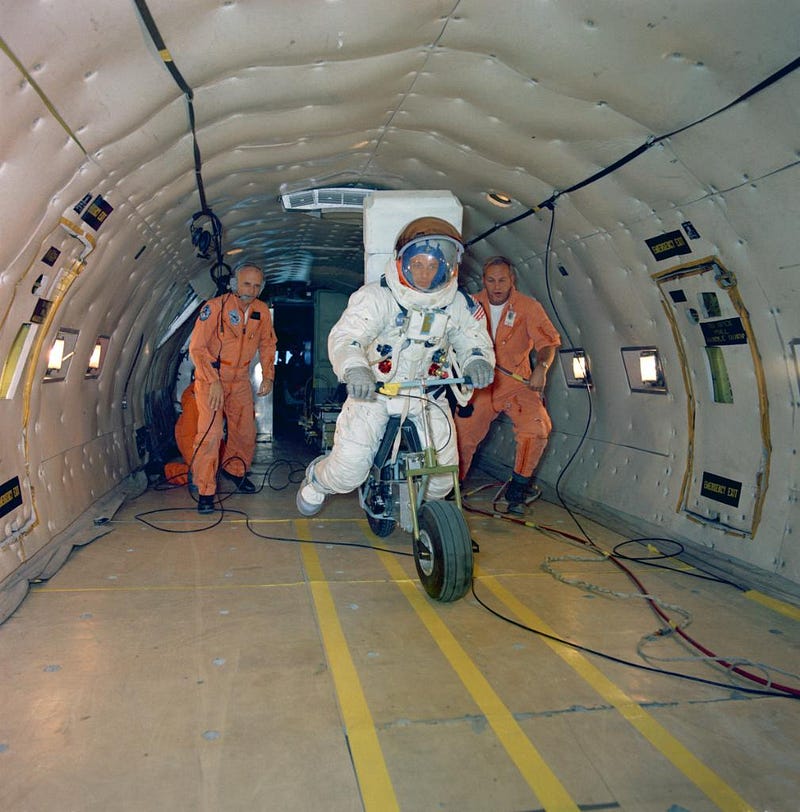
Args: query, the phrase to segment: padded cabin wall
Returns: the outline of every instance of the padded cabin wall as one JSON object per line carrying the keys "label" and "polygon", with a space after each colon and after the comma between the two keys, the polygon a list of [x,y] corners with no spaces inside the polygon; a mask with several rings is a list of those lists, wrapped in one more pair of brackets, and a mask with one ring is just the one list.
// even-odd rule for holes
{"label": "padded cabin wall", "polygon": [[[287,221],[274,205],[279,188],[359,180],[399,188],[454,188],[471,237],[615,161],[648,138],[691,122],[727,103],[796,55],[797,16],[781,2],[674,4],[642,0],[621,16],[614,4],[500,2],[413,0],[399,4],[352,0],[341,4],[194,1],[150,0],[150,7],[174,59],[194,91],[206,192],[233,239],[255,248],[285,238]],[[137,462],[133,435],[143,422],[148,370],[165,363],[153,350],[161,314],[190,279],[207,284],[206,264],[195,258],[187,225],[198,204],[185,99],[170,76],[130,3],[62,2],[5,5],[1,35],[53,107],[47,106],[11,59],[0,58],[2,160],[0,210],[0,351],[7,351],[18,321],[29,318],[34,267],[53,233],[57,246],[76,245],[57,226],[59,215],[88,191],[102,192],[116,208],[63,312],[93,328],[112,322],[113,376],[68,391],[79,400],[91,390],[99,400],[85,412],[68,405],[71,425],[50,437],[60,417],[44,388],[32,392],[47,441],[35,449],[58,493],[40,489],[62,524],[66,502],[76,494],[88,500],[106,471],[96,447],[110,441],[110,476],[124,459]],[[766,371],[774,433],[796,449],[796,406],[789,405],[792,382],[785,347],[796,329],[796,171],[780,170],[797,160],[797,79],[792,75],[760,96],[647,152],[602,181],[559,201],[552,253],[554,295],[561,314],[612,381],[623,373],[614,342],[636,337],[660,345],[665,327],[650,274],[660,268],[642,241],[692,219],[703,238],[695,253],[719,256],[740,280],[764,357],[779,360]],[[665,359],[671,395],[646,399],[597,389],[602,408],[589,432],[595,439],[567,480],[577,499],[591,488],[593,500],[624,516],[631,502],[660,527],[708,543],[707,533],[670,513],[685,442],[685,420],[659,414],[668,402],[681,411],[670,348]],[[776,452],[765,514],[756,539],[741,543],[712,533],[733,554],[796,573],[796,457],[788,447]],[[519,264],[530,290],[545,301],[541,266],[550,214],[541,212],[475,245],[464,272],[473,287],[481,257],[505,253]],[[550,391],[559,429],[573,437],[583,429],[582,393],[556,389]],[[15,427],[0,443],[3,465],[25,466],[17,435],[23,409],[17,399],[0,403],[2,425]],[[634,471],[625,494],[606,489],[599,470]],[[483,194],[491,186],[519,201],[509,211],[488,209]],[[553,442],[542,469],[552,482],[565,458]],[[130,379],[128,409],[119,411],[123,387],[142,336],[142,352]],[[0,580],[7,555],[23,557],[15,542],[0,545]],[[643,435],[644,451],[632,453],[623,440],[631,432]],[[48,529],[42,524],[28,540],[42,544]],[[657,455],[668,438],[671,469]],[[86,485],[67,485],[67,472],[87,479]],[[559,261],[570,276],[555,273]]]}
{"label": "padded cabin wall", "polygon": [[[26,14],[4,22],[4,32],[22,66],[0,58],[4,194],[0,200],[0,302],[3,314],[0,348],[5,358],[20,324],[29,321],[39,296],[50,297],[53,285],[87,247],[60,227],[58,219],[72,208],[85,194],[101,194],[115,209],[96,234],[88,231],[96,242],[44,334],[29,387],[20,385],[14,398],[0,401],[2,481],[19,475],[24,503],[3,519],[0,541],[0,583],[146,459],[137,452],[136,432],[145,422],[144,402],[157,325],[172,317],[171,309],[182,302],[186,286],[201,264],[189,244],[188,228],[174,204],[197,196],[193,177],[178,170],[192,151],[186,134],[186,102],[145,45],[137,22],[114,4],[95,5],[93,27],[79,14],[67,16],[54,25],[47,12],[35,36],[14,31],[31,25]],[[47,352],[59,327],[80,329],[73,367],[64,381],[42,384]],[[98,379],[84,379],[85,364],[98,334],[111,337],[104,370]],[[81,41],[85,58],[75,61],[76,50],[62,47],[69,30]],[[50,246],[62,252],[53,267],[41,262]],[[40,273],[48,277],[35,295],[32,290]],[[40,87],[37,93],[25,70]]]}
{"label": "padded cabin wall", "polygon": [[[34,126],[4,133],[5,159],[2,168],[5,181],[18,193],[0,197],[2,232],[0,243],[0,292],[3,316],[0,334],[0,354],[5,360],[22,323],[30,322],[39,296],[48,296],[59,276],[66,274],[86,247],[58,226],[63,209],[84,195],[60,197],[71,174],[80,188],[91,188],[97,181],[97,168],[84,164],[82,153],[43,109],[40,100],[2,59],[2,76],[5,122],[31,121]],[[0,540],[0,582],[49,541],[54,531],[65,527],[86,505],[60,501],[57,512],[50,514],[50,499],[39,463],[43,455],[36,453],[37,462],[30,466],[29,450],[41,448],[50,429],[49,421],[42,422],[38,413],[38,397],[55,328],[46,332],[42,326],[36,328],[43,339],[38,363],[29,360],[13,398],[0,400],[0,419],[5,430],[0,435],[1,481],[18,476],[22,486],[23,504],[3,518]],[[50,246],[62,252],[53,267],[41,261]],[[38,292],[32,292],[40,274],[47,278]],[[70,473],[79,467],[76,459],[69,463]],[[62,483],[66,474],[59,473],[52,481]],[[75,177],[75,166],[81,167]]]}
{"label": "padded cabin wall", "polygon": [[[131,393],[128,410],[123,409],[123,389],[136,349],[138,336],[146,332],[151,310],[162,307],[157,284],[150,288],[140,285],[141,270],[118,276],[120,267],[132,263],[132,254],[116,244],[111,219],[59,307],[53,305],[54,315],[38,355],[29,359],[28,368],[35,364],[28,396],[22,384],[13,399],[0,402],[9,431],[3,443],[15,442],[15,448],[3,448],[4,476],[20,475],[27,501],[5,528],[5,539],[22,529],[19,539],[2,546],[10,552],[3,576],[14,568],[16,559],[26,560],[142,462],[135,454],[134,430],[143,421],[135,390]],[[66,380],[42,383],[48,351],[57,330],[63,327],[79,331],[73,358]],[[4,342],[13,337],[17,324],[30,316],[37,297],[28,292],[41,268],[35,264],[18,289],[8,317],[9,329],[2,334]],[[109,336],[108,352],[99,378],[85,378],[88,360],[98,335]],[[66,265],[75,239],[69,236],[63,244]],[[60,229],[52,235],[56,244],[63,233]],[[20,441],[20,427],[24,427],[26,442]],[[139,361],[146,364],[146,351]]]}
{"label": "padded cabin wall", "polygon": [[[63,213],[80,222],[71,209],[85,194],[101,194],[115,209],[97,232],[86,229],[96,243],[53,315],[36,358],[29,362],[31,386],[20,384],[13,398],[0,401],[2,481],[18,475],[22,483],[23,505],[4,518],[0,540],[0,583],[143,461],[136,451],[135,432],[144,422],[144,384],[156,325],[163,310],[169,310],[175,278],[184,289],[192,273],[192,252],[187,250],[188,268],[178,261],[159,209],[172,207],[159,186],[157,172],[168,174],[165,164],[141,157],[143,145],[177,167],[176,153],[192,154],[186,134],[186,104],[158,60],[148,50],[134,8],[96,2],[89,15],[80,9],[55,17],[57,7],[43,8],[35,25],[36,7],[3,17],[3,35],[13,58],[0,57],[0,88],[4,113],[0,124],[3,147],[1,170],[4,192],[0,200],[0,304],[3,314],[0,349],[5,358],[20,324],[29,321],[39,297],[52,298],[54,280],[68,270],[86,247],[58,224]],[[47,352],[59,327],[81,330],[67,380],[42,384]],[[85,365],[98,334],[111,337],[104,369],[98,379],[84,379]],[[62,253],[51,268],[41,260],[51,246]],[[189,196],[195,191],[189,175],[174,194]],[[48,277],[37,293],[31,291],[40,273]],[[188,242],[188,228],[180,228],[180,236]],[[65,47],[66,42],[80,43],[80,48]]]}
{"label": "padded cabin wall", "polygon": [[[17,283],[2,285],[6,308],[1,339],[5,358],[19,326],[30,319],[39,297],[51,298],[58,279],[68,273],[86,247],[58,225],[60,215],[88,191],[101,191],[114,210],[95,235],[96,247],[87,254],[83,265],[60,303],[52,305],[52,322],[37,327],[43,338],[37,357],[32,355],[14,398],[0,401],[0,409],[6,429],[2,441],[3,480],[19,475],[23,489],[23,505],[5,519],[0,547],[0,582],[145,460],[136,452],[135,431],[144,423],[143,386],[153,339],[153,325],[169,302],[174,280],[171,267],[152,250],[135,259],[143,246],[141,224],[124,200],[100,186],[98,167],[84,162],[68,184],[53,193],[40,229],[31,236],[18,221],[3,249],[15,248],[19,256],[8,265],[6,274],[17,276]],[[74,359],[65,381],[43,383],[47,353],[58,328],[79,330]],[[102,373],[95,380],[83,377],[97,335],[109,336],[108,352]],[[62,252],[52,268],[41,260],[50,246]],[[34,294],[33,287],[41,273],[48,278]],[[146,336],[137,360],[138,341]],[[125,385],[133,368],[125,398]]]}
{"label": "padded cabin wall", "polygon": [[[754,160],[751,147],[761,141],[764,128],[796,132],[797,79],[790,85],[736,120],[737,140],[727,135],[733,122],[722,120],[693,132],[690,144],[681,136],[630,165],[623,172],[574,195],[557,207],[551,278],[556,303],[576,346],[586,347],[597,383],[593,395],[594,416],[587,441],[561,486],[567,496],[660,533],[671,533],[797,581],[800,570],[800,555],[791,536],[797,521],[797,408],[789,344],[800,322],[796,261],[798,246],[796,195],[800,173],[789,135]],[[675,509],[686,460],[686,408],[679,361],[651,274],[677,263],[715,254],[738,279],[738,288],[748,310],[766,375],[771,434],[784,440],[773,447],[769,488],[756,538],[741,539],[690,521]],[[540,472],[552,485],[576,443],[586,416],[585,393],[565,388],[558,371],[547,393],[557,429]],[[662,352],[670,393],[662,396],[629,393],[618,348],[633,344],[656,344]],[[689,219],[701,236],[691,242],[692,254],[658,262],[649,253],[643,240],[679,228]],[[656,211],[627,223],[614,222],[622,211],[643,209],[636,197],[621,198],[627,188],[649,190],[650,199],[663,201]],[[527,284],[547,306],[541,262],[522,270]],[[717,130],[726,132],[726,161],[715,160]],[[581,211],[591,212],[596,232],[581,236]],[[712,182],[695,180],[703,175],[708,157]],[[730,441],[735,443],[738,426],[730,425]],[[569,274],[563,278],[555,268],[561,263]],[[543,221],[538,227],[538,245],[542,244]],[[777,138],[764,131],[764,141]]]}
{"label": "padded cabin wall", "polygon": [[749,272],[741,284],[749,302],[760,301],[760,306],[751,308],[750,316],[757,331],[769,389],[771,424],[773,446],[770,497],[766,503],[758,540],[771,539],[769,564],[775,571],[796,582],[800,582],[800,510],[798,503],[800,495],[800,370],[793,361],[791,343],[800,340],[800,232],[797,227],[799,213],[797,190],[800,186],[800,164],[790,170],[749,183],[726,197],[725,219],[743,240],[735,248],[736,258],[733,262],[749,268]]}

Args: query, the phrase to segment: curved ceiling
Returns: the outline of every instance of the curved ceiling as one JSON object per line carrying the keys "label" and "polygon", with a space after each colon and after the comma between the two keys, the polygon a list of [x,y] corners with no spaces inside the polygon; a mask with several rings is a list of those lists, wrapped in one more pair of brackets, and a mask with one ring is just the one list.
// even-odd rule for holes
{"label": "curved ceiling", "polygon": [[[77,171],[125,217],[137,234],[126,249],[132,254],[145,244],[153,273],[169,271],[202,287],[210,266],[191,245],[190,224],[205,203],[222,224],[222,250],[245,249],[240,255],[263,265],[276,289],[301,284],[350,290],[361,282],[362,257],[360,217],[284,212],[279,196],[287,192],[317,186],[451,190],[464,205],[464,235],[470,240],[579,184],[654,139],[695,122],[724,107],[796,58],[799,29],[797,9],[784,2],[558,2],[539,0],[405,0],[388,4],[371,0],[213,0],[98,1],[5,6],[2,13],[5,156],[1,171],[8,188],[26,188],[26,200],[4,194],[4,225],[23,219],[46,227],[45,201],[55,210],[72,205]],[[668,156],[676,175],[652,185],[640,157],[618,171],[599,200],[590,186],[563,199],[555,245],[570,243],[741,181],[741,170],[694,151],[689,139],[684,154]],[[501,249],[522,263],[543,251],[548,224],[540,214],[475,243],[465,267],[466,283],[476,285],[476,259]],[[768,166],[754,150],[747,172],[751,178],[774,168],[775,147]],[[3,258],[8,268],[25,248],[3,236]],[[511,206],[500,209],[486,198],[491,190],[509,195]],[[796,143],[778,144],[787,161],[796,160]],[[30,151],[27,136],[42,146]]]}
{"label": "curved ceiling", "polygon": [[[595,389],[588,404],[565,378],[547,392],[559,434],[536,476],[555,487],[568,467],[567,495],[596,513],[688,539],[800,582],[800,555],[792,534],[797,522],[797,361],[800,146],[800,18],[797,3],[780,0],[291,0],[10,0],[0,4],[0,313],[0,353],[6,360],[0,411],[6,431],[0,446],[5,481],[19,476],[25,504],[3,518],[6,541],[0,543],[0,577],[47,551],[48,540],[144,461],[149,431],[168,433],[171,390],[189,315],[200,297],[213,295],[216,250],[199,258],[191,227],[219,223],[219,255],[232,265],[243,258],[266,268],[271,301],[293,299],[319,287],[347,293],[363,281],[362,226],[358,212],[300,213],[283,209],[281,196],[310,188],[446,190],[463,204],[463,231],[469,245],[461,282],[477,290],[481,259],[500,252],[515,261],[521,289],[538,297],[555,317],[565,348],[582,348],[590,358]],[[695,322],[677,317],[658,281],[682,261],[720,269],[752,331],[751,351],[736,356],[740,423],[697,441],[695,414],[717,427],[726,409],[713,409],[704,352],[690,369],[677,333]],[[759,495],[754,538],[745,542],[687,517],[687,484],[706,463],[700,445],[719,471]],[[658,347],[670,386],[665,398],[635,398],[619,356],[625,347]],[[74,338],[75,374],[47,382],[48,347],[61,330]],[[75,212],[76,203],[104,198],[106,217],[90,227]],[[686,256],[658,255],[648,245],[684,233]],[[108,341],[102,376],[83,375],[98,338]],[[752,456],[746,460],[731,436],[749,437]],[[493,205],[489,193],[508,195],[508,207]],[[513,446],[513,436],[498,434],[499,449]]]}

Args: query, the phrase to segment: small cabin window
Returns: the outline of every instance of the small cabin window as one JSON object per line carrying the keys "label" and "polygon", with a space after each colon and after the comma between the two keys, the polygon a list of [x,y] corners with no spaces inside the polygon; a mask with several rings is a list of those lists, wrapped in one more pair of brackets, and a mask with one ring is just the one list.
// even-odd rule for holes
{"label": "small cabin window", "polygon": [[42,380],[46,383],[65,380],[74,354],[79,331],[67,328],[59,328],[49,348],[47,358],[47,370]]}

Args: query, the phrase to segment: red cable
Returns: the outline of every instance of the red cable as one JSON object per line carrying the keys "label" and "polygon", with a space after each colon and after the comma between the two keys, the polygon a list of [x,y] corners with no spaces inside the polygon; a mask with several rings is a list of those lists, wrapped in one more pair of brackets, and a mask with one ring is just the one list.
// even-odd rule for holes
{"label": "red cable", "polygon": [[673,625],[668,615],[648,595],[643,585],[635,575],[613,555],[606,553],[584,539],[570,533],[543,525],[533,525],[533,523],[504,514],[482,510],[471,506],[466,509],[476,513],[493,517],[498,517],[527,526],[533,526],[565,537],[585,545],[594,547],[624,572],[636,585],[640,593],[650,605],[653,610],[678,634],[687,642],[708,657],[726,669],[738,675],[768,688],[788,694],[796,698],[800,698],[800,690],[783,684],[769,681],[738,666],[734,666],[730,663],[716,655],[677,626]]}

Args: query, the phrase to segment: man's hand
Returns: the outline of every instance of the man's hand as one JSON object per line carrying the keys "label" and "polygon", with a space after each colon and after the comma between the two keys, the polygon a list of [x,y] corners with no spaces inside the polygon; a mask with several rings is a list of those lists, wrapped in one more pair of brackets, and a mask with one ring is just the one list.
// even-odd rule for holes
{"label": "man's hand", "polygon": [[546,384],[547,368],[543,365],[539,363],[532,371],[529,381],[529,388],[533,391],[543,393]]}
{"label": "man's hand", "polygon": [[349,396],[355,399],[366,400],[374,400],[376,396],[375,387],[375,379],[370,369],[362,366],[357,366],[346,371],[344,375],[344,381],[347,386],[347,392]]}
{"label": "man's hand", "polygon": [[223,404],[223,388],[220,381],[216,380],[209,385],[208,396],[208,403],[209,407],[212,411],[216,411],[222,408]]}
{"label": "man's hand", "polygon": [[482,358],[474,358],[466,363],[463,369],[463,374],[471,378],[474,387],[479,389],[487,387],[492,383],[494,376],[494,368],[489,362]]}
{"label": "man's hand", "polygon": [[268,395],[272,391],[273,385],[273,380],[269,379],[263,379],[257,393],[259,397]]}

